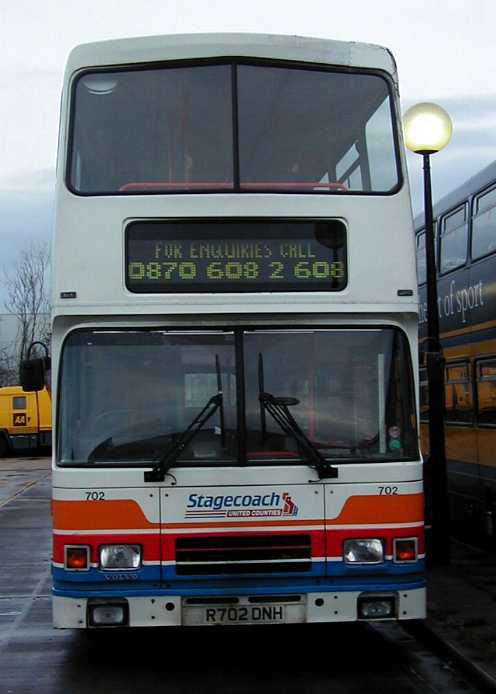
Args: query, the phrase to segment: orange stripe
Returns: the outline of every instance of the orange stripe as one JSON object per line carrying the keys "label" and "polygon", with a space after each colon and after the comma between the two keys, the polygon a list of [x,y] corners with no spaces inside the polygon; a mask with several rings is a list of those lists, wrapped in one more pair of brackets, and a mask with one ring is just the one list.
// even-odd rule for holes
{"label": "orange stripe", "polygon": [[165,529],[225,528],[242,526],[247,527],[282,526],[311,526],[338,525],[379,524],[423,522],[424,498],[422,493],[404,495],[373,495],[349,497],[340,513],[335,519],[289,520],[246,521],[241,519],[235,522],[221,522],[169,523],[165,524],[161,527]]}
{"label": "orange stripe", "polygon": [[423,521],[423,494],[419,494],[376,496],[358,496],[350,497],[346,502],[340,514],[336,518],[327,520],[327,525],[344,525],[394,523],[403,523]]}
{"label": "orange stripe", "polygon": [[160,527],[160,523],[150,523],[145,516],[139,504],[133,500],[82,501],[65,501],[53,500],[53,523],[54,529],[61,530],[99,530],[104,529],[108,530],[125,528],[130,529],[155,529]]}
{"label": "orange stripe", "polygon": [[345,525],[418,522],[423,520],[423,494],[409,494],[411,495],[365,496],[356,496],[348,498],[339,516],[332,519],[304,519],[253,521],[238,520],[223,522],[185,522],[160,524],[149,522],[138,503],[133,500],[89,501],[67,501],[53,500],[52,505],[54,530],[73,530],[151,529],[179,529],[249,527],[295,527],[302,526]]}

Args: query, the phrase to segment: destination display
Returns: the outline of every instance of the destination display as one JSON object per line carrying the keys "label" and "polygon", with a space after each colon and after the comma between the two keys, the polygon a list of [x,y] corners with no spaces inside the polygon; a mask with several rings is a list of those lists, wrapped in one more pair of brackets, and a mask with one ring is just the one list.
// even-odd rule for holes
{"label": "destination display", "polygon": [[340,220],[319,221],[210,220],[202,221],[133,222],[126,228],[126,286],[131,292],[146,293],[194,292],[326,291],[340,291],[347,285],[346,228]]}

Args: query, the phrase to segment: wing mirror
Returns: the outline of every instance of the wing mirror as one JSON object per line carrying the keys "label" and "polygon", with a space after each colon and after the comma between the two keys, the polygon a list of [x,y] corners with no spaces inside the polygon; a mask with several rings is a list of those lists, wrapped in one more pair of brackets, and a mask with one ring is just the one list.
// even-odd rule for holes
{"label": "wing mirror", "polygon": [[[51,360],[48,354],[48,348],[44,343],[38,342],[33,342],[28,349],[27,358],[20,363],[20,383],[24,391],[28,392],[39,391],[45,387],[47,380],[47,373],[51,368]],[[40,358],[30,358],[31,350],[35,345],[41,345],[45,350],[47,356]]]}

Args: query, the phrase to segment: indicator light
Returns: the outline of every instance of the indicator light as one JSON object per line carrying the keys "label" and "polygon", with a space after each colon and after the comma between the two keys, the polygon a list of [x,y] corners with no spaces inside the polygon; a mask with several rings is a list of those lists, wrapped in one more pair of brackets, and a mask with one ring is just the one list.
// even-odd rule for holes
{"label": "indicator light", "polygon": [[65,546],[65,558],[64,565],[66,569],[74,571],[84,571],[89,570],[90,566],[89,557],[89,546]]}
{"label": "indicator light", "polygon": [[418,557],[417,550],[417,538],[397,538],[393,540],[394,550],[393,554],[395,562],[412,562],[416,561]]}

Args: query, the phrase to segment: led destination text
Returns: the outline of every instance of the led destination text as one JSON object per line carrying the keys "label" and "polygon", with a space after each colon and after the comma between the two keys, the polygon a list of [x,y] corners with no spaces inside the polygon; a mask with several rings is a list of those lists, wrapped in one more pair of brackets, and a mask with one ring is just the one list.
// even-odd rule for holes
{"label": "led destination text", "polygon": [[261,242],[197,242],[193,241],[188,243],[169,242],[155,242],[154,247],[154,259],[159,260],[209,259],[230,260],[256,259],[276,257],[301,259],[318,258],[310,242],[304,242],[296,243],[292,242],[280,243],[278,248],[274,249],[269,244]]}
{"label": "led destination text", "polygon": [[127,232],[126,284],[129,289],[136,292],[225,291],[309,291],[313,290],[338,291],[346,286],[346,237],[344,225],[338,221],[320,222],[233,222],[228,223],[174,222],[155,223],[137,222],[131,224]]}
{"label": "led destination text", "polygon": [[307,242],[279,242],[275,243],[253,242],[147,242],[141,244],[139,256],[132,250],[128,267],[128,277],[132,282],[167,283],[182,282],[257,281],[313,281],[332,280],[339,284],[345,279],[345,265],[343,261],[329,258],[329,249]]}

